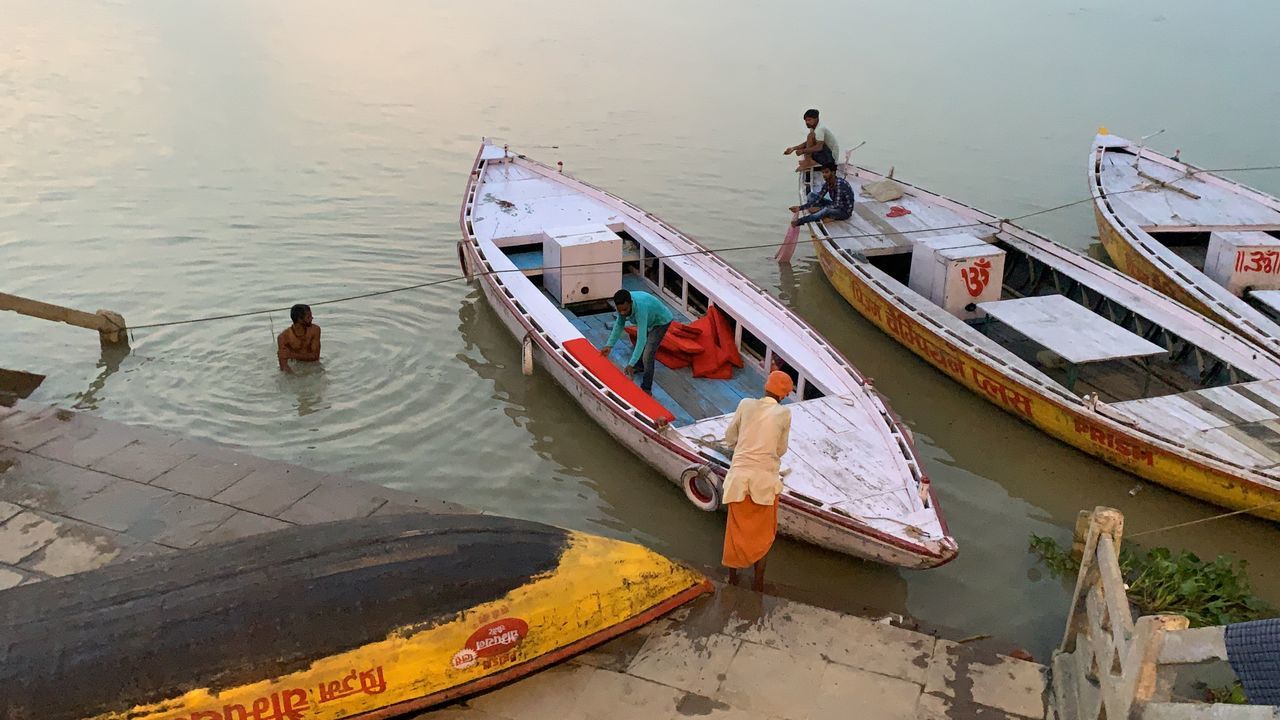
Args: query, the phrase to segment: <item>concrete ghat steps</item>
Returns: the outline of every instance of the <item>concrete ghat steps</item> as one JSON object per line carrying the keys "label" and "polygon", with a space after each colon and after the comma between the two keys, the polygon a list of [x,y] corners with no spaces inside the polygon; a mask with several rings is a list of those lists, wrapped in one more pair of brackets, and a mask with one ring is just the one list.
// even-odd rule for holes
{"label": "concrete ghat steps", "polygon": [[714,596],[703,598],[669,616],[543,673],[487,694],[419,716],[423,720],[633,720],[708,718],[731,720],[793,720],[855,718],[859,720],[940,720],[944,718],[1045,719],[1046,668],[904,629],[734,587],[721,586]]}
{"label": "concrete ghat steps", "polygon": [[12,408],[0,407],[0,589],[88,570],[142,556],[226,540],[294,525],[396,512],[462,512],[461,506],[410,493],[260,458],[226,448],[151,429],[130,426],[89,415],[20,401]]}

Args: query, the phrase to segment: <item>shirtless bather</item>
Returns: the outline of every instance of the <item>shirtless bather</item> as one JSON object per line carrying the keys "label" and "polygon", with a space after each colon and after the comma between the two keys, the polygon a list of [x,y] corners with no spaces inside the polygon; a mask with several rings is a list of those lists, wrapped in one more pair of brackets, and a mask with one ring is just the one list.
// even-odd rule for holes
{"label": "shirtless bather", "polygon": [[295,304],[290,311],[292,325],[284,330],[278,337],[278,356],[279,366],[282,371],[289,373],[294,372],[287,361],[291,360],[314,362],[320,360],[321,342],[320,338],[321,332],[319,325],[313,325],[313,317],[310,307],[304,304]]}

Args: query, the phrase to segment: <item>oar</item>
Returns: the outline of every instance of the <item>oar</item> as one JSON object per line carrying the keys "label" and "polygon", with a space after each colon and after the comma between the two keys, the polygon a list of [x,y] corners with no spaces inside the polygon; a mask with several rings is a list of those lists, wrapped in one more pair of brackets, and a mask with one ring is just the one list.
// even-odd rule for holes
{"label": "oar", "polygon": [[[796,225],[790,224],[785,236],[782,244],[775,255],[773,260],[784,263],[789,263],[794,253],[798,240],[800,228]],[[794,212],[792,219],[793,223],[799,216],[799,212]]]}

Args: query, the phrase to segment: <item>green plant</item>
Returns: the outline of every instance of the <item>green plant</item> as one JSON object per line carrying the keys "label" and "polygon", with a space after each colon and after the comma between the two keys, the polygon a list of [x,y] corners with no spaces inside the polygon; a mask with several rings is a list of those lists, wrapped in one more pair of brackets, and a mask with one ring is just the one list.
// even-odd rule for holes
{"label": "green plant", "polygon": [[[1121,571],[1128,586],[1127,593],[1129,601],[1142,614],[1174,613],[1186,616],[1193,627],[1227,624],[1275,616],[1276,610],[1253,595],[1247,575],[1247,564],[1222,555],[1207,563],[1193,553],[1184,551],[1175,554],[1167,548],[1155,548],[1142,553],[1123,545],[1118,558]],[[1053,539],[1032,534],[1029,550],[1038,555],[1052,575],[1062,578],[1071,578],[1079,571],[1079,563]]]}
{"label": "green plant", "polygon": [[1224,704],[1248,704],[1242,685],[1238,680],[1229,685],[1218,687],[1212,687],[1202,684],[1198,687],[1204,691],[1204,701],[1209,703]]}
{"label": "green plant", "polygon": [[1038,555],[1040,560],[1053,576],[1061,578],[1074,576],[1079,571],[1079,564],[1069,551],[1063,549],[1054,538],[1030,534],[1029,550]]}

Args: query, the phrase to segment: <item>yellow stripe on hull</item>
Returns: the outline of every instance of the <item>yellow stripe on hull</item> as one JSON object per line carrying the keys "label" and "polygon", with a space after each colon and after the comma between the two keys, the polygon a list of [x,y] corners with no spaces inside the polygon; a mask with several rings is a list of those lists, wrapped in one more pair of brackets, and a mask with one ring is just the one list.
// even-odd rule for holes
{"label": "yellow stripe on hull", "polygon": [[1251,510],[1258,516],[1280,522],[1280,492],[1197,462],[1148,440],[1147,436],[1102,419],[1082,408],[1052,400],[1033,387],[1009,377],[998,367],[982,362],[949,342],[935,330],[901,311],[853,272],[821,242],[815,239],[814,245],[822,270],[835,289],[862,315],[894,339],[973,392],[1058,439],[1136,475],[1188,495],[1234,510]]}
{"label": "yellow stripe on hull", "polygon": [[377,712],[387,707],[445,693],[535,661],[632,621],[682,594],[709,589],[704,577],[638,545],[579,533],[568,533],[569,542],[557,567],[508,593],[501,599],[467,609],[446,622],[430,627],[402,627],[385,639],[315,661],[304,670],[247,685],[219,690],[198,689],[164,702],[96,716],[96,720],[334,720]]}

